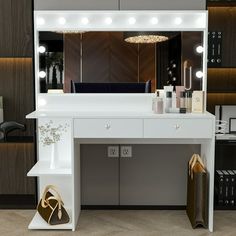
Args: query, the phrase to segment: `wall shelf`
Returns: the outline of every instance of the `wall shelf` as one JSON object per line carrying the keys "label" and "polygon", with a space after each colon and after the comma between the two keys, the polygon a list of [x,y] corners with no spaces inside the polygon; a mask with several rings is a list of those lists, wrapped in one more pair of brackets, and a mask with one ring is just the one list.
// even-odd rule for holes
{"label": "wall shelf", "polygon": [[37,176],[52,175],[72,175],[72,171],[70,166],[69,163],[63,162],[59,163],[58,165],[59,167],[55,169],[50,169],[50,162],[48,161],[38,161],[28,173],[27,176],[33,177]]}
{"label": "wall shelf", "polygon": [[34,141],[34,137],[32,136],[9,136],[6,141],[2,140],[0,140],[0,143],[2,144],[6,143],[4,144],[13,143],[33,143]]}
{"label": "wall shelf", "polygon": [[56,230],[62,229],[67,230],[72,230],[72,213],[71,209],[66,209],[68,213],[70,218],[70,222],[66,224],[52,225],[50,225],[46,222],[44,220],[39,214],[37,211],[36,213],[28,227],[28,229],[35,229]]}

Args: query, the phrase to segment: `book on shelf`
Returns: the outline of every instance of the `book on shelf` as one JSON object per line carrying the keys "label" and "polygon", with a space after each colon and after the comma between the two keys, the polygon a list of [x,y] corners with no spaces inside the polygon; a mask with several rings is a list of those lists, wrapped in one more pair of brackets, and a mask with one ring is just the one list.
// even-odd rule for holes
{"label": "book on shelf", "polygon": [[224,178],[224,182],[222,183],[224,183],[223,192],[224,205],[227,206],[229,205],[230,201],[229,195],[230,179],[230,175],[227,170],[222,170]]}
{"label": "book on shelf", "polygon": [[216,204],[220,206],[224,205],[224,197],[223,193],[224,183],[224,176],[222,171],[220,170],[216,170],[215,181],[215,190],[216,200]]}
{"label": "book on shelf", "polygon": [[228,170],[228,172],[230,176],[229,191],[229,203],[232,207],[233,206],[235,205],[235,175],[234,171],[230,170]]}

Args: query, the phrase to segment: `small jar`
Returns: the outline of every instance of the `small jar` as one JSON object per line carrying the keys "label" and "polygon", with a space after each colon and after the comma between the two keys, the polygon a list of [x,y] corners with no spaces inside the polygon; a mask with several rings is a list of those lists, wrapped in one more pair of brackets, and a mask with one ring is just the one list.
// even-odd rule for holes
{"label": "small jar", "polygon": [[185,92],[185,99],[186,109],[187,113],[191,113],[192,111],[192,91],[189,91]]}
{"label": "small jar", "polygon": [[163,114],[163,98],[160,97],[156,97],[154,103],[154,113],[159,114]]}
{"label": "small jar", "polygon": [[180,98],[179,103],[179,107],[182,108],[186,108],[186,103],[185,99],[186,101],[185,96],[185,92],[183,91],[184,92],[180,92],[180,96],[179,100]]}
{"label": "small jar", "polygon": [[165,108],[165,112],[168,113],[170,109],[171,107],[172,109],[172,92],[171,91],[167,91],[166,93]]}

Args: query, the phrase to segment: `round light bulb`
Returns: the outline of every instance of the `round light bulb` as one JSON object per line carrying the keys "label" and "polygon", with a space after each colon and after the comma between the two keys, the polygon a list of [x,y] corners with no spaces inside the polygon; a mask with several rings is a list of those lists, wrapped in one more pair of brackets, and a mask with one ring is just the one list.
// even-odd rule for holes
{"label": "round light bulb", "polygon": [[59,19],[59,23],[62,25],[64,25],[66,23],[66,19],[64,17],[60,17]]}
{"label": "round light bulb", "polygon": [[87,17],[83,17],[81,20],[82,24],[86,25],[90,22],[89,21]]}
{"label": "round light bulb", "polygon": [[46,76],[46,72],[44,71],[40,71],[39,74],[40,79],[41,78],[45,78]]}
{"label": "round light bulb", "polygon": [[41,17],[38,17],[36,21],[37,23],[37,25],[44,25],[45,23],[45,19]]}
{"label": "round light bulb", "polygon": [[40,53],[45,53],[46,51],[46,47],[44,46],[39,46],[38,51]]}
{"label": "round light bulb", "polygon": [[175,18],[175,23],[176,25],[180,25],[182,22],[182,18],[178,17]]}
{"label": "round light bulb", "polygon": [[46,100],[41,98],[41,99],[38,100],[38,105],[41,106],[45,106],[47,104]]}
{"label": "round light bulb", "polygon": [[203,46],[199,45],[201,46],[197,46],[196,48],[196,52],[200,54],[203,53],[204,49]]}
{"label": "round light bulb", "polygon": [[134,17],[130,17],[128,21],[129,21],[129,24],[135,24],[136,23],[136,19]]}
{"label": "round light bulb", "polygon": [[158,22],[158,18],[154,17],[152,17],[150,21],[152,25],[153,24],[157,24]]}
{"label": "round light bulb", "polygon": [[197,79],[198,78],[202,78],[203,76],[203,72],[201,71],[197,71],[196,74]]}
{"label": "round light bulb", "polygon": [[111,17],[107,17],[105,20],[106,25],[107,24],[111,24],[112,22],[112,18]]}
{"label": "round light bulb", "polygon": [[204,27],[205,21],[206,20],[202,17],[201,17],[197,19],[196,22],[197,25],[200,26]]}

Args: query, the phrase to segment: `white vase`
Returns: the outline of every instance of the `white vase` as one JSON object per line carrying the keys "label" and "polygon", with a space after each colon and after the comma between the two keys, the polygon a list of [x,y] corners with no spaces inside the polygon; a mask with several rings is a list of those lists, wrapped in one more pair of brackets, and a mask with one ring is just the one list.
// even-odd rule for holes
{"label": "white vase", "polygon": [[50,165],[50,169],[54,169],[57,168],[58,160],[57,145],[58,144],[54,143],[51,145],[51,156]]}

